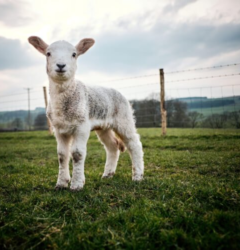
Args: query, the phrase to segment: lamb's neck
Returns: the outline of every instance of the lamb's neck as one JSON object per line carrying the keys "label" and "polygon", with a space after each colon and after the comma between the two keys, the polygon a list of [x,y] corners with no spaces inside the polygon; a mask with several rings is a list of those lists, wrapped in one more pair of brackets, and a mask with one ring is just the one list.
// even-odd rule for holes
{"label": "lamb's neck", "polygon": [[76,87],[76,83],[74,79],[71,79],[67,81],[61,83],[57,83],[53,81],[53,80],[49,78],[49,89],[50,99],[52,100],[57,98],[57,99],[62,95],[68,95],[69,93],[73,93]]}

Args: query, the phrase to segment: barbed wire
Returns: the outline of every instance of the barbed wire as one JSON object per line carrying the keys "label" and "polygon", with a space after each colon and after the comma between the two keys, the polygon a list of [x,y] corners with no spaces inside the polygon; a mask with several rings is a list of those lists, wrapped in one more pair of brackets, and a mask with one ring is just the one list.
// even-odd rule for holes
{"label": "barbed wire", "polygon": [[145,124],[156,125],[156,127],[160,127],[160,121],[144,121],[146,122],[137,121],[138,126],[140,126]]}
{"label": "barbed wire", "polygon": [[134,88],[140,86],[140,87],[143,86],[155,85],[159,85],[159,83],[158,83],[154,82],[156,83],[151,83],[141,84],[128,86],[120,87],[116,87],[116,89],[121,89]]}
{"label": "barbed wire", "polygon": [[[217,78],[226,77],[235,76],[239,76],[240,74],[240,73],[236,73],[238,74],[221,75],[216,76],[202,77],[195,78],[183,79],[171,81],[167,81],[164,83],[169,83],[178,82],[187,81],[194,80],[192,81],[206,79]],[[128,86],[116,88],[119,89],[123,89],[136,87],[141,86],[146,86],[158,84],[160,83],[148,83],[146,84],[141,84]]]}
{"label": "barbed wire", "polygon": [[[0,102],[1,103],[7,103],[12,102],[10,103],[15,102],[25,102],[29,101],[26,99],[19,99],[17,100],[8,101]],[[44,102],[44,99],[42,98],[30,98],[31,101],[39,100],[43,100]]]}
{"label": "barbed wire", "polygon": [[[27,94],[26,90],[25,92],[22,92],[13,94],[5,95],[1,95],[0,97],[5,97],[17,95],[27,95]],[[30,91],[31,95],[33,93],[39,93],[39,91]]]}
{"label": "barbed wire", "polygon": [[235,74],[221,75],[214,76],[204,77],[191,78],[187,79],[183,79],[171,81],[166,81],[165,83],[181,82],[186,81],[192,81],[205,79],[216,78],[226,77],[235,76],[239,76],[240,74],[240,73]]}
{"label": "barbed wire", "polygon": [[[152,114],[144,115],[146,114],[142,115],[134,115],[136,119],[137,118],[148,117],[155,117],[159,116],[160,118],[161,114],[161,113],[157,114]],[[142,109],[141,110],[142,112]]]}
{"label": "barbed wire", "polygon": [[112,82],[121,81],[130,80],[138,78],[143,78],[155,76],[160,74],[148,74],[150,75],[145,75],[130,77],[116,79],[108,80],[97,82],[98,83],[103,83]]}
{"label": "barbed wire", "polygon": [[[134,109],[135,113],[139,111],[139,110],[144,111],[158,111],[160,109],[160,105],[158,108],[157,104],[160,104],[160,101],[157,102],[159,103],[154,104],[156,105],[148,108],[136,107],[131,107]],[[145,101],[147,100],[142,100]],[[168,101],[170,100],[165,100]]]}
{"label": "barbed wire", "polygon": [[190,87],[186,88],[165,88],[165,92],[167,90],[177,90],[175,91],[182,90],[197,89],[207,89],[214,88],[227,87],[240,86],[240,84],[233,84],[229,85],[224,85],[212,86],[204,87],[200,87],[188,88]]}
{"label": "barbed wire", "polygon": [[27,95],[27,92],[22,92],[24,93],[20,92],[22,93],[11,94],[7,95],[1,95],[0,97],[5,97],[17,95],[23,95],[23,94]]}
{"label": "barbed wire", "polygon": [[[201,70],[212,69],[227,67],[236,66],[240,65],[240,63],[235,63],[231,64],[221,65],[209,67],[198,68],[183,70],[167,72],[163,72],[166,74],[172,74],[185,72]],[[159,74],[151,74],[147,75],[144,75],[131,77],[115,79],[103,81],[97,82],[100,83],[111,82],[129,80],[139,78],[143,78],[155,76],[159,76]],[[193,78],[188,79],[184,79],[173,81],[167,81],[166,83],[178,82],[183,81],[197,80],[204,79],[222,77],[233,76],[240,75],[240,73],[236,74],[224,75],[205,77]],[[0,97],[6,97],[16,95],[23,95],[27,93],[21,91],[21,93],[18,93],[6,95],[0,95]],[[120,89],[127,88],[131,88],[135,86],[138,86],[151,85],[156,83],[151,83],[149,84],[135,85],[123,87],[117,88]],[[40,91],[38,91],[31,91],[31,93],[36,93]],[[36,89],[35,87],[34,89]]]}
{"label": "barbed wire", "polygon": [[182,70],[176,71],[166,72],[163,73],[167,74],[171,74],[180,73],[194,71],[205,70],[209,69],[213,69],[227,67],[236,66],[240,65],[240,63],[235,63],[233,64],[220,65],[216,66],[208,67],[198,68],[192,69]]}
{"label": "barbed wire", "polygon": [[[192,71],[204,70],[211,69],[221,68],[228,67],[236,66],[240,65],[240,63],[232,63],[234,64],[219,65],[210,67],[206,67],[190,69],[176,71],[164,72],[164,74],[171,74],[187,72]],[[159,74],[146,74],[148,75],[144,75],[129,77],[116,79],[112,79],[98,82],[96,83],[103,83],[112,82],[121,81],[130,80],[138,78],[145,78],[155,76],[159,76]]]}
{"label": "barbed wire", "polygon": [[[233,84],[229,85],[219,85],[215,86],[201,87],[197,87],[179,88],[165,88],[165,90],[166,92],[170,90],[170,91],[175,90],[177,91],[182,90],[188,90],[189,92],[189,89],[203,89],[216,88],[227,87],[240,86],[240,84]],[[153,85],[159,85],[159,83],[148,83],[146,84],[134,85],[130,86],[117,88],[118,89],[123,89],[130,88],[141,87]],[[26,99],[16,99],[18,100],[6,101],[0,102],[0,104],[3,103],[19,102],[23,102],[28,100]],[[31,101],[36,100],[43,100],[43,98],[30,98]],[[135,94],[147,92],[144,90],[142,91],[133,92],[135,93]],[[209,78],[218,77],[220,76],[210,76],[212,77],[207,77]],[[221,77],[229,76],[233,76],[231,75],[225,75]],[[192,80],[190,79],[184,79],[187,80]],[[240,75],[240,72],[239,74],[236,75]],[[180,81],[182,80],[177,80]],[[12,94],[15,95],[17,94]],[[7,95],[10,96],[12,95]],[[198,79],[200,79],[199,77]]]}
{"label": "barbed wire", "polygon": [[[166,81],[166,83],[170,83],[187,81],[191,81],[207,79],[216,78],[228,77],[235,76],[239,76],[240,74],[240,73],[235,74],[222,75],[203,77],[199,77],[184,79],[177,80],[171,81]],[[156,83],[148,83],[135,85],[120,87],[116,87],[116,89],[124,89],[138,87],[147,86],[151,85],[160,84],[155,82]],[[18,93],[6,95],[1,95],[0,97],[7,97],[17,95],[23,95],[27,93],[25,92],[20,92],[22,93]],[[237,64],[227,65],[221,65],[219,66],[207,67],[210,68],[225,67],[235,65],[240,65],[240,62],[239,64],[235,63]],[[144,76],[130,77],[132,78],[131,79],[143,77],[152,76],[154,75],[146,75]],[[131,78],[124,78],[122,79],[117,79],[113,81],[127,80],[125,79],[130,79]],[[39,93],[39,91],[32,91],[29,93]],[[184,72],[191,71],[191,68],[190,70],[180,71],[177,72]],[[206,68],[198,68],[201,69],[208,69]],[[198,70],[196,69],[192,69],[193,70]],[[171,73],[175,73],[173,72],[168,72]],[[18,101],[17,99],[16,101]]]}

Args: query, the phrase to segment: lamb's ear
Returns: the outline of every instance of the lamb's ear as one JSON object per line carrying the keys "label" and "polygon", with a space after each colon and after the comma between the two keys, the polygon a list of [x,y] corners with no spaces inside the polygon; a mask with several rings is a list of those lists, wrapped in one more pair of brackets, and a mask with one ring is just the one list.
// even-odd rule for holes
{"label": "lamb's ear", "polygon": [[40,38],[36,36],[32,36],[28,38],[29,43],[33,45],[39,52],[45,55],[46,55],[46,50],[48,46],[48,44],[47,44]]}
{"label": "lamb's ear", "polygon": [[83,54],[91,47],[92,47],[95,42],[93,39],[89,38],[86,38],[82,40],[75,46],[77,51],[77,55]]}

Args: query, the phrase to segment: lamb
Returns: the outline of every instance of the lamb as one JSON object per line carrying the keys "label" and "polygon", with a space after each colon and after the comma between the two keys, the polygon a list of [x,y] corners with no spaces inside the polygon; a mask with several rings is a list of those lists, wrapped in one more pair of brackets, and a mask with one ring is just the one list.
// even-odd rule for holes
{"label": "lamb", "polygon": [[[124,96],[114,89],[101,87],[90,87],[75,79],[75,74],[77,67],[77,58],[88,50],[96,42],[92,39],[87,38],[80,41],[75,47],[66,41],[58,41],[49,45],[40,38],[36,36],[31,36],[28,40],[39,52],[46,56],[47,64],[46,68],[49,80],[49,87],[50,101],[47,108],[47,115],[52,125],[57,142],[57,150],[59,165],[59,170],[56,189],[67,188],[71,180],[70,190],[75,191],[82,189],[85,183],[84,164],[86,156],[87,142],[91,131],[95,130],[96,134],[106,150],[106,162],[104,172],[101,178],[108,178],[113,176],[116,170],[118,160],[121,151],[128,149],[132,162],[132,181],[139,181],[143,180],[144,166],[142,144],[136,130],[132,108]],[[70,153],[72,157],[73,165],[72,179],[70,178],[69,167]]]}

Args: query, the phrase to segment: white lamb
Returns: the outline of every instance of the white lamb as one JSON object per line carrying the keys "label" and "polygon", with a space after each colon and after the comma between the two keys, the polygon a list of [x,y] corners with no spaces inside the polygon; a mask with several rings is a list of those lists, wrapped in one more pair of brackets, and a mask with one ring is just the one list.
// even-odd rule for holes
{"label": "white lamb", "polygon": [[[59,162],[59,172],[56,187],[58,189],[67,187],[71,179],[70,189],[74,191],[82,189],[85,183],[84,166],[86,155],[87,142],[91,131],[95,130],[99,139],[104,145],[107,156],[104,172],[102,178],[112,177],[115,173],[120,152],[124,150],[126,145],[132,160],[132,180],[139,181],[143,179],[144,166],[143,157],[142,145],[136,132],[132,109],[128,101],[117,90],[100,87],[89,87],[74,78],[77,67],[77,60],[78,56],[86,52],[94,43],[94,39],[82,39],[75,47],[66,41],[57,41],[49,46],[40,38],[32,35],[28,40],[36,49],[47,57],[47,72],[49,79],[49,85],[50,101],[47,110],[47,116],[50,120],[53,127],[57,142],[57,150]],[[73,160],[73,164],[72,181],[69,172],[69,164],[70,152]]]}

